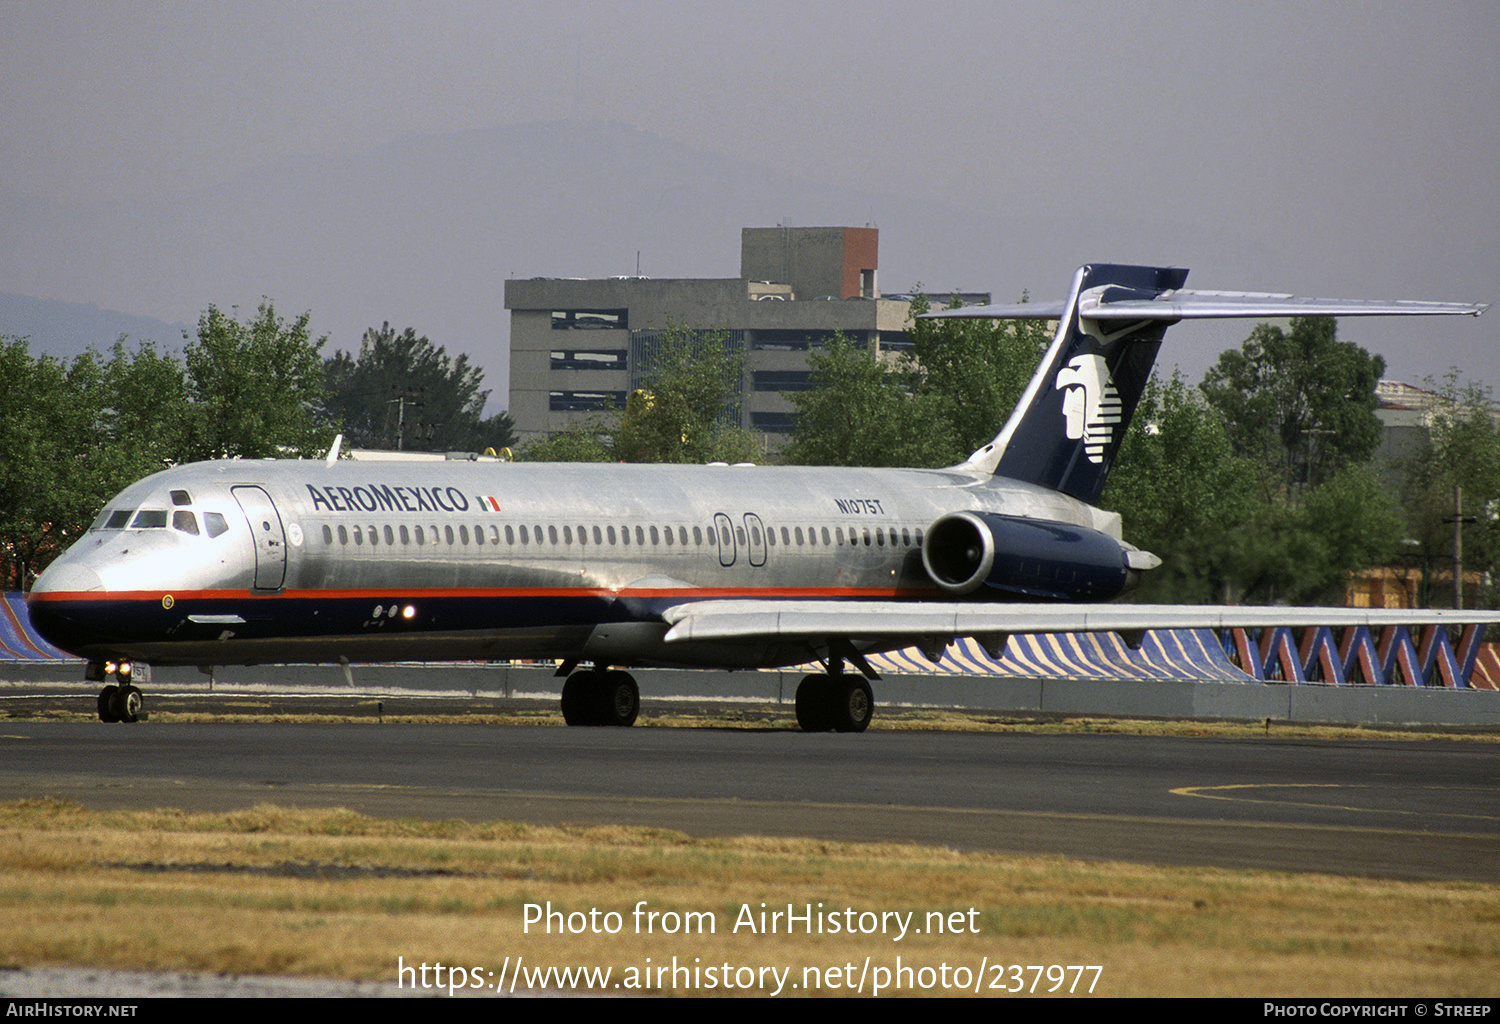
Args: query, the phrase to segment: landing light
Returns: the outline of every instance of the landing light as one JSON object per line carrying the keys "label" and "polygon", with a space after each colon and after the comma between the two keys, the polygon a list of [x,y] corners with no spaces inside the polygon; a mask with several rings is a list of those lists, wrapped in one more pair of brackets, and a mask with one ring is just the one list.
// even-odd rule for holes
{"label": "landing light", "polygon": [[402,617],[409,620],[415,617],[416,613],[415,607],[411,605],[407,605],[402,610]]}

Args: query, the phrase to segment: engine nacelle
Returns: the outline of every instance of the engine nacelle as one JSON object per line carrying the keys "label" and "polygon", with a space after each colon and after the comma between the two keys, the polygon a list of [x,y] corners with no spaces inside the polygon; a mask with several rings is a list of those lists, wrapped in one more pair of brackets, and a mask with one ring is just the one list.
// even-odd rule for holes
{"label": "engine nacelle", "polygon": [[926,531],[922,549],[923,564],[930,577],[945,591],[960,596],[973,594],[983,587],[991,592],[979,596],[997,600],[1107,601],[1127,590],[1132,578],[1129,546],[1096,530],[1053,521],[1020,518],[993,513],[965,511],[945,514]]}

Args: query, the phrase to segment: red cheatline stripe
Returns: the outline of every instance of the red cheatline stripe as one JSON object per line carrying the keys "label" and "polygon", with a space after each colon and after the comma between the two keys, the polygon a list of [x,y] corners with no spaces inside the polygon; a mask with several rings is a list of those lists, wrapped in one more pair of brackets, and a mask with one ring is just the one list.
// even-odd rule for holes
{"label": "red cheatline stripe", "polygon": [[395,596],[409,599],[458,597],[463,598],[627,597],[632,598],[675,597],[693,600],[739,598],[877,598],[933,596],[937,591],[928,589],[840,588],[648,588],[641,589],[573,588],[386,588],[309,590],[290,590],[270,595],[253,595],[244,590],[170,591],[91,591],[73,592],[51,591],[32,594],[31,601],[38,602],[159,601],[168,594],[176,600],[269,600],[284,599],[307,600],[379,597],[383,599]]}

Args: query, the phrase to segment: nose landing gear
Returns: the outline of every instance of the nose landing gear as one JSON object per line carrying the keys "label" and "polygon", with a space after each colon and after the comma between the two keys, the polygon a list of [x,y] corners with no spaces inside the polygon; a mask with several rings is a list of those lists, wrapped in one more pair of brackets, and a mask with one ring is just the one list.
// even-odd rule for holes
{"label": "nose landing gear", "polygon": [[102,687],[97,699],[97,714],[102,723],[134,723],[145,720],[148,716],[144,706],[144,695],[140,688],[132,684],[133,666],[128,662],[90,662],[88,669],[87,678],[94,681],[105,680],[112,676],[117,682]]}

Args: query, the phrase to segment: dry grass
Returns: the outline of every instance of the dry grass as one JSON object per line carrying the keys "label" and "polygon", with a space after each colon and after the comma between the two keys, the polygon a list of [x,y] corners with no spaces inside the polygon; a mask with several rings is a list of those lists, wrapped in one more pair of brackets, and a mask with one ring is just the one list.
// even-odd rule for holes
{"label": "dry grass", "polygon": [[[1016,982],[995,965],[1102,965],[1094,994],[1240,996],[1495,996],[1500,990],[1500,888],[1475,884],[1374,882],[1337,877],[1091,863],[1055,858],[965,854],[934,848],[758,838],[696,839],[665,830],[381,820],[345,811],[298,811],[266,806],[239,813],[93,812],[59,800],[31,800],[0,806],[0,962],[30,966],[65,965],[396,980],[397,963],[456,966],[491,984],[508,957],[536,967],[609,967],[614,981],[664,965],[792,969],[790,991],[804,993],[804,968],[885,967],[927,968],[934,982],[942,965],[965,968],[983,984]],[[944,935],[759,934],[732,928],[743,906],[758,914],[763,902],[771,910],[822,904],[824,910],[914,912],[918,928],[929,912],[958,913],[965,929]],[[548,903],[558,912],[617,912],[624,926],[619,934],[549,934],[523,925],[527,905]],[[636,934],[631,911],[641,899],[654,911],[713,915],[714,934]],[[662,991],[699,994],[688,975],[666,976]]]}

